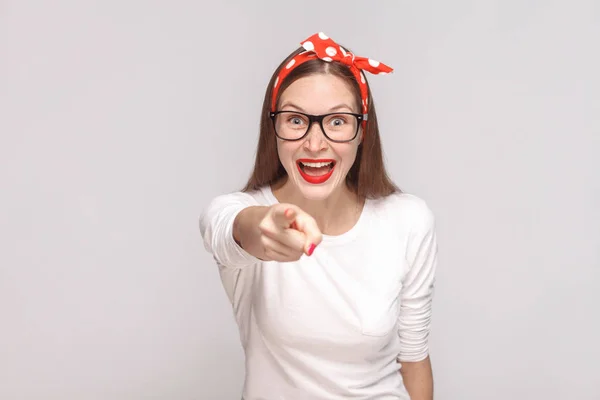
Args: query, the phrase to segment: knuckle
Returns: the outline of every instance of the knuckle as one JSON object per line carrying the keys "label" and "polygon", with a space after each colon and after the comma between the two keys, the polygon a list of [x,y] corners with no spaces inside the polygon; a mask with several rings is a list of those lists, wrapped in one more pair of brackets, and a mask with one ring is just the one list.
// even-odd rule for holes
{"label": "knuckle", "polygon": [[270,220],[268,216],[266,216],[260,221],[258,226],[260,230],[265,230],[269,227],[270,223]]}
{"label": "knuckle", "polygon": [[260,226],[259,227],[260,232],[264,235],[262,236],[264,239],[264,236],[272,236],[276,235],[276,230],[270,225],[266,225]]}

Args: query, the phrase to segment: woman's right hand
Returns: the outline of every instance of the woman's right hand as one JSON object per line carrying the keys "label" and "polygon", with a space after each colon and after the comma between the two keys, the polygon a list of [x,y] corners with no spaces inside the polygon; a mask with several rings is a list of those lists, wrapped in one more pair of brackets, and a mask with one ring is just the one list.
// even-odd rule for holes
{"label": "woman's right hand", "polygon": [[263,252],[269,261],[289,262],[299,260],[303,254],[311,256],[316,246],[320,244],[322,240],[322,234],[314,218],[297,206],[290,204],[281,203],[270,206],[258,226],[260,233],[260,241],[263,247]]}

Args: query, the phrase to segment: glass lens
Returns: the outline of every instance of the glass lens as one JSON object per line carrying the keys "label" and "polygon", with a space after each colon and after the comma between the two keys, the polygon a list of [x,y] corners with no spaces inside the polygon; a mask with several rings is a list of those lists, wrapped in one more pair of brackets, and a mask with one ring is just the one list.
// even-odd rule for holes
{"label": "glass lens", "polygon": [[275,115],[275,129],[278,135],[284,139],[291,140],[297,139],[303,136],[307,132],[309,124],[309,118],[304,115],[292,112],[283,112]]}
{"label": "glass lens", "polygon": [[330,139],[335,140],[343,141],[352,139],[357,130],[357,119],[355,116],[346,114],[334,114],[324,118],[323,125],[325,132]]}
{"label": "glass lens", "polygon": [[[279,113],[275,117],[275,129],[277,133],[281,138],[289,140],[299,139],[306,133],[309,128],[310,121],[308,117],[299,113],[288,111]],[[333,114],[328,116],[323,119],[323,127],[327,136],[333,140],[340,141],[344,141],[352,139],[356,135],[358,122],[356,116],[341,113],[339,114]]]}

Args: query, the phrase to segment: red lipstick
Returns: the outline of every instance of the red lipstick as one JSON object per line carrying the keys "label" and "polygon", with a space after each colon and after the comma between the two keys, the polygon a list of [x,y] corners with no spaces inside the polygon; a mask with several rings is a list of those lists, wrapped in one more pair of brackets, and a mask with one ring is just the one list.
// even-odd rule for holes
{"label": "red lipstick", "polygon": [[[326,182],[331,176],[335,168],[336,162],[332,159],[300,159],[296,162],[299,173],[306,182],[313,184],[320,184]],[[303,168],[303,164],[312,164],[315,163],[328,163],[333,164],[329,168],[328,172],[320,175],[311,175],[306,172]]]}

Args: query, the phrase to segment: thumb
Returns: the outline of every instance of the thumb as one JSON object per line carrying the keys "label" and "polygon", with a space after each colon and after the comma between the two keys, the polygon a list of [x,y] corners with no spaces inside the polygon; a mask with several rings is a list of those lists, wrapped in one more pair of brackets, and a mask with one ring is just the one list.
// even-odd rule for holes
{"label": "thumb", "polygon": [[320,232],[319,234],[306,234],[307,238],[305,246],[305,252],[308,256],[312,255],[315,249],[321,242],[322,240]]}
{"label": "thumb", "polygon": [[321,243],[322,239],[322,234],[315,220],[307,214],[299,214],[296,218],[295,223],[298,230],[304,233],[306,239],[304,249],[305,253],[310,257],[317,246]]}

